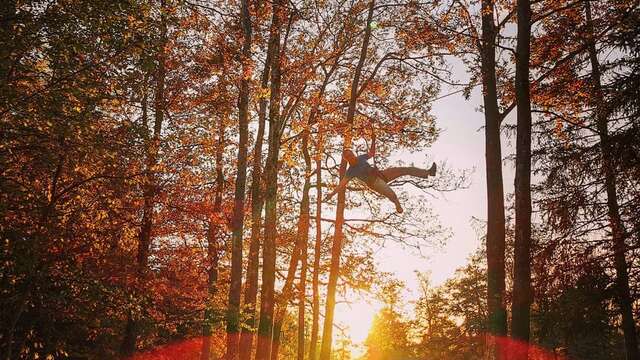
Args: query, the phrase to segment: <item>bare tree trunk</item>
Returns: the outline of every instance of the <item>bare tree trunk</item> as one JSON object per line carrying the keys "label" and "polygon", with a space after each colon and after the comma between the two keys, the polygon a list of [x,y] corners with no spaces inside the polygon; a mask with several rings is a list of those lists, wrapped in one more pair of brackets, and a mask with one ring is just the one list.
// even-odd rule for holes
{"label": "bare tree trunk", "polygon": [[[340,258],[342,249],[345,200],[346,196],[344,188],[338,192],[334,237],[331,254],[331,261],[327,295],[325,316],[320,354],[320,360],[329,360],[331,356],[333,321],[335,306],[335,299],[337,283],[340,269]],[[359,89],[359,82],[363,66],[366,59],[367,50],[371,33],[371,23],[375,4],[375,0],[371,0],[366,21],[363,42],[358,63],[356,67],[353,80],[351,86],[351,91],[348,111],[346,121],[347,127],[352,125],[355,114],[356,106]],[[341,179],[346,171],[347,163],[343,156],[338,173]],[[351,140],[351,136],[348,132],[344,140],[344,148],[349,147]]]}
{"label": "bare tree trunk", "polygon": [[[157,164],[165,109],[165,102],[164,98],[166,70],[165,63],[166,59],[165,48],[167,41],[167,28],[165,12],[161,10],[160,29],[160,40],[157,46],[156,61],[157,59],[155,96],[154,103],[154,126],[151,140],[147,143],[146,164],[144,183],[142,224],[138,237],[138,245],[136,263],[136,277],[138,282],[143,282],[147,272],[149,253],[151,242],[152,229],[154,221],[154,207],[156,203],[157,186],[155,168]],[[137,322],[133,314],[129,313],[120,352],[124,356],[129,356],[135,352],[138,333]],[[165,8],[164,0],[161,3],[161,9]]]}
{"label": "bare tree trunk", "polygon": [[300,280],[298,294],[298,333],[297,356],[297,360],[304,360],[305,352],[305,313],[306,291],[306,283],[308,259],[308,247],[310,220],[309,222],[310,204],[309,194],[311,186],[311,160],[308,147],[311,122],[309,120],[308,128],[305,132],[302,142],[302,150],[306,166],[304,187],[303,192],[303,203],[301,206],[301,217],[304,217],[304,221],[301,221],[303,228],[299,232],[303,239],[300,258],[301,264]]}
{"label": "bare tree trunk", "polygon": [[248,0],[241,0],[241,20],[243,32],[243,43],[241,59],[242,65],[242,71],[239,88],[238,108],[239,120],[239,138],[237,164],[238,168],[237,172],[234,202],[234,210],[231,224],[232,230],[232,245],[231,274],[227,315],[227,346],[226,359],[231,360],[236,360],[239,354],[240,312],[242,273],[242,252],[243,248],[242,239],[243,232],[246,178],[248,127],[249,79],[251,64],[251,43],[252,31]]}
{"label": "bare tree trunk", "polygon": [[253,167],[251,191],[251,197],[252,207],[251,214],[252,218],[251,227],[251,236],[246,278],[246,284],[244,298],[244,305],[247,316],[244,327],[241,332],[240,345],[240,360],[248,360],[251,358],[256,322],[256,307],[258,284],[259,252],[260,248],[260,231],[262,227],[262,213],[264,201],[262,194],[264,188],[262,182],[262,151],[264,134],[267,103],[267,97],[263,95],[269,83],[271,64],[271,60],[273,57],[273,39],[270,38],[264,67],[261,78],[261,95],[259,103],[258,118],[258,126],[255,145],[253,155]]}
{"label": "bare tree trunk", "polygon": [[[494,337],[504,337],[507,333],[507,319],[505,301],[505,218],[500,129],[501,118],[498,105],[496,73],[495,44],[497,31],[494,21],[494,15],[493,0],[482,0],[482,25],[481,60],[485,125],[485,150],[487,189],[487,233],[486,237],[487,265],[487,294],[489,329],[490,334]],[[499,357],[500,349],[490,344],[490,349],[494,357]]]}
{"label": "bare tree trunk", "polygon": [[277,360],[279,354],[280,340],[280,336],[281,332],[282,322],[278,323],[274,322],[272,347],[270,358],[272,360]]}
{"label": "bare tree trunk", "polygon": [[273,341],[273,346],[271,354],[271,360],[277,360],[279,347],[282,323],[286,315],[287,307],[292,296],[295,274],[297,270],[298,262],[303,261],[304,276],[306,277],[306,259],[309,236],[310,218],[310,197],[309,195],[311,187],[311,161],[308,150],[309,142],[310,130],[315,122],[319,107],[319,103],[322,98],[333,73],[336,71],[338,62],[336,62],[325,76],[317,97],[317,101],[311,110],[307,123],[307,129],[305,129],[302,140],[302,150],[305,161],[305,178],[302,195],[298,225],[297,239],[293,249],[284,285],[277,302],[278,308],[274,322]]}
{"label": "bare tree trunk", "polygon": [[[301,260],[306,262],[306,248],[308,245],[310,221],[309,209],[310,205],[309,193],[311,187],[310,178],[311,164],[308,152],[308,128],[303,136],[302,147],[306,165],[305,174],[305,181],[303,187],[302,201],[301,200],[296,243],[293,250],[285,282],[277,303],[278,307],[274,323],[273,340],[274,345],[271,355],[271,360],[277,360],[278,354],[281,327],[286,314],[287,307],[293,295],[293,287],[298,264]],[[306,278],[306,265],[303,263],[302,267]]]}
{"label": "bare tree trunk", "polygon": [[225,128],[224,119],[220,119],[218,131],[218,142],[216,150],[216,187],[212,212],[213,213],[209,220],[207,232],[207,253],[209,262],[208,277],[208,301],[204,312],[203,335],[203,342],[201,354],[201,360],[210,360],[211,355],[213,326],[216,319],[216,310],[214,306],[214,299],[217,292],[218,269],[220,256],[220,247],[222,231],[222,196],[224,188],[223,157],[225,142]]}
{"label": "bare tree trunk", "polygon": [[321,161],[322,151],[322,126],[319,124],[318,139],[316,147],[317,152],[315,161],[316,165],[316,211],[315,218],[316,236],[314,248],[314,259],[312,285],[313,308],[312,311],[312,322],[310,342],[309,359],[314,360],[316,359],[319,325],[319,312],[320,308],[319,289],[319,279],[321,254],[322,236],[321,218],[322,210],[322,165]]}
{"label": "bare tree trunk", "polygon": [[[304,360],[305,352],[305,314],[306,292],[306,284],[308,261],[308,243],[306,242],[302,250],[301,259],[301,268],[299,288],[298,299],[298,335],[297,356],[297,360]],[[308,240],[308,234],[307,236],[307,242]]]}
{"label": "bare tree trunk", "polygon": [[[271,353],[271,360],[277,360],[280,341],[281,329],[283,321],[286,315],[287,308],[293,294],[293,287],[298,264],[301,259],[301,255],[308,243],[309,217],[309,206],[310,202],[309,198],[310,184],[310,180],[309,176],[305,176],[305,180],[303,188],[303,196],[301,201],[296,244],[294,246],[287,273],[287,278],[277,302],[278,309],[277,309],[274,323],[273,336],[273,347]],[[306,134],[306,142],[303,138],[303,147],[308,145],[308,134]],[[310,161],[305,173],[309,174],[310,168]]]}
{"label": "bare tree trunk", "polygon": [[[529,0],[517,0],[517,22],[518,26],[516,56],[516,73],[515,86],[517,110],[517,133],[516,156],[515,191],[515,232],[514,255],[514,278],[512,308],[512,337],[517,340],[528,343],[530,336],[530,305],[532,301],[531,286],[531,134],[532,124],[530,94],[529,70],[531,25],[531,12]],[[513,358],[526,360],[528,356],[527,347],[517,347],[522,350],[515,354]]]}
{"label": "bare tree trunk", "polygon": [[280,114],[281,61],[280,56],[280,45],[281,21],[284,17],[285,9],[283,0],[277,0],[274,4],[270,36],[273,40],[273,56],[271,76],[271,87],[269,117],[270,124],[269,129],[269,148],[265,168],[266,195],[265,200],[265,220],[262,281],[260,316],[258,331],[258,343],[256,353],[256,360],[266,360],[270,358],[274,308],[274,297],[276,254],[277,208],[278,162],[283,123]]}
{"label": "bare tree trunk", "polygon": [[602,155],[603,166],[602,171],[605,177],[605,184],[609,222],[613,242],[614,258],[616,273],[616,285],[618,304],[622,317],[622,324],[625,342],[626,358],[630,360],[640,359],[638,347],[635,321],[633,317],[633,301],[630,293],[628,269],[626,258],[625,228],[620,213],[617,192],[617,182],[613,154],[608,129],[608,122],[602,90],[600,66],[594,36],[593,23],[590,5],[590,1],[585,1],[585,9],[588,35],[587,36],[589,57],[591,65],[591,79],[595,103],[597,127],[600,138],[600,147]]}

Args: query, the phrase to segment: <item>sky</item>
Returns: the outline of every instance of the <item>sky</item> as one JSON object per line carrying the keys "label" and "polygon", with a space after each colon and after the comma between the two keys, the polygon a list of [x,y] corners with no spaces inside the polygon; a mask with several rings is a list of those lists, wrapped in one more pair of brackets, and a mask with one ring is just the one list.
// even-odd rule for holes
{"label": "sky", "polygon": [[[375,252],[375,259],[379,270],[391,273],[406,285],[403,297],[406,312],[411,310],[411,302],[419,297],[416,271],[429,273],[432,286],[440,285],[453,276],[456,269],[466,264],[469,256],[481,245],[481,241],[472,225],[472,218],[486,220],[486,193],[484,149],[484,115],[478,108],[482,104],[480,90],[476,89],[468,101],[459,93],[434,101],[432,113],[441,132],[440,137],[426,153],[429,160],[446,163],[448,168],[460,170],[472,170],[468,188],[445,193],[433,193],[434,197],[426,197],[443,226],[449,228],[452,235],[443,247],[427,248],[421,256],[410,249],[403,248],[398,244],[387,242],[384,247]],[[340,303],[336,306],[336,323],[343,327],[349,327],[348,333],[356,347],[351,350],[356,357],[364,351],[362,344],[366,338],[374,316],[381,306],[377,301],[358,300],[352,305]],[[504,168],[504,177],[505,191],[509,192],[513,187],[513,171],[507,164]],[[408,160],[416,159],[416,164],[424,162],[424,153],[400,153],[395,155]],[[503,138],[503,156],[512,149],[508,140]],[[405,185],[403,191],[418,193],[409,185]],[[454,68],[455,74],[464,77],[464,70]],[[440,94],[446,94],[457,89],[443,88]]]}

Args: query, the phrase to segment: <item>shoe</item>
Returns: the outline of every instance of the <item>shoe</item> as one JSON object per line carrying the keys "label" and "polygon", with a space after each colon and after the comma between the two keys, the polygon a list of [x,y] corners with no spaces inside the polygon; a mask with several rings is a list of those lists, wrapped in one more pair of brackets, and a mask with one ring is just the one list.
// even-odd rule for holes
{"label": "shoe", "polygon": [[396,204],[396,212],[400,214],[403,213],[404,210],[403,209],[400,204]]}
{"label": "shoe", "polygon": [[434,162],[428,171],[430,176],[434,176],[436,175],[437,167],[436,163]]}

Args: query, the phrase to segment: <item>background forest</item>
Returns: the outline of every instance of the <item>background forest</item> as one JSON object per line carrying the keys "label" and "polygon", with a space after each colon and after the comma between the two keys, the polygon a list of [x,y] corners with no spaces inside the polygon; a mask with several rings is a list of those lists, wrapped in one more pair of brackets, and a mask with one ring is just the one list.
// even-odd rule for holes
{"label": "background forest", "polygon": [[[639,359],[637,330],[640,266],[640,1],[632,0],[312,0],[33,0],[4,0],[0,6],[0,355],[3,359],[321,359]],[[484,159],[474,170],[484,173],[487,208],[475,222],[480,247],[448,282],[436,286],[421,268],[417,300],[410,302],[402,296],[406,284],[379,268],[374,249],[397,243],[409,250],[440,247],[452,236],[430,204],[429,197],[469,187],[471,170],[447,167],[447,154],[438,154],[439,172],[435,178],[394,180],[406,211],[397,215],[390,203],[354,181],[330,201],[323,200],[347,170],[343,149],[366,150],[374,136],[379,140],[375,165],[382,168],[416,161],[416,166],[429,167],[425,156],[451,120],[434,116],[434,102],[451,96],[477,102],[477,125],[485,139]],[[335,318],[336,303],[353,301],[356,293],[382,302],[359,356]],[[513,192],[502,174],[515,172]]]}

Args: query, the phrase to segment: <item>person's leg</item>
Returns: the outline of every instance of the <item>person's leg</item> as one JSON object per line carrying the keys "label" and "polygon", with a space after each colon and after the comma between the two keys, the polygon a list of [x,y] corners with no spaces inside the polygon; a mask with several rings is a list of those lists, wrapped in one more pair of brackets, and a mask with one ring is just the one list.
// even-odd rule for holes
{"label": "person's leg", "polygon": [[404,176],[411,176],[423,178],[427,178],[429,176],[435,176],[436,170],[436,165],[434,162],[430,169],[427,170],[415,167],[392,167],[381,171],[385,179],[390,182],[399,177]]}
{"label": "person's leg", "polygon": [[396,194],[383,179],[377,178],[373,183],[369,185],[370,188],[380,194],[386,197],[394,203],[396,207],[396,211],[399,213],[403,213],[403,209]]}

